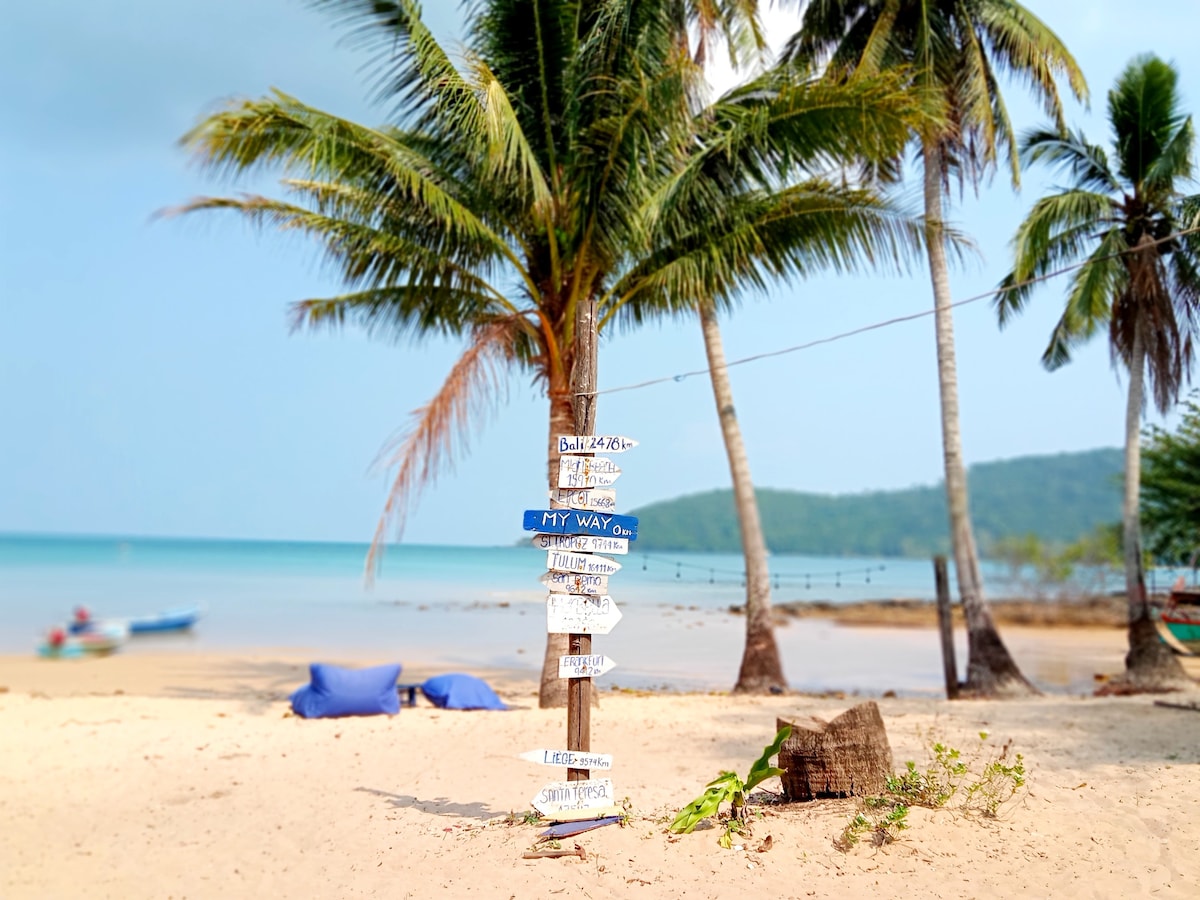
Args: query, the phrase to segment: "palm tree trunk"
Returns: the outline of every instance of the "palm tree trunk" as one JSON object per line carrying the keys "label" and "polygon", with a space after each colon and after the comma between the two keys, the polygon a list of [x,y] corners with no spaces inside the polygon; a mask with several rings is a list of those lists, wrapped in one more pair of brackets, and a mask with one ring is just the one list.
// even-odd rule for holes
{"label": "palm tree trunk", "polygon": [[700,304],[700,317],[714,395],[729,463],[736,508],[742,540],[746,574],[746,640],[738,678],[733,690],[737,693],[780,693],[787,685],[773,632],[770,585],[766,546],[745,447],[737,420],[719,327],[714,310],[708,304]]}
{"label": "palm tree trunk", "polygon": [[955,349],[948,266],[945,251],[942,209],[942,178],[943,164],[940,146],[927,139],[923,142],[924,162],[924,192],[928,257],[935,304],[935,322],[945,475],[951,543],[960,593],[968,631],[968,660],[965,694],[980,696],[1021,696],[1037,692],[1017,667],[1000,636],[983,593],[976,546],[969,512],[968,489],[961,447]]}
{"label": "palm tree trunk", "polygon": [[1187,680],[1181,665],[1169,648],[1160,640],[1150,607],[1145,582],[1140,531],[1140,426],[1144,398],[1145,360],[1146,350],[1140,327],[1135,324],[1129,371],[1129,382],[1125,426],[1125,486],[1123,502],[1123,548],[1126,588],[1129,612],[1128,640],[1129,650],[1126,656],[1126,671],[1122,683],[1142,689],[1161,687],[1172,682],[1182,682]]}
{"label": "palm tree trunk", "polygon": [[[560,457],[556,435],[574,433],[574,413],[569,389],[562,385],[550,385],[548,391],[550,402],[550,411],[548,445],[548,484],[551,491],[556,491]],[[568,636],[564,634],[548,634],[547,636],[539,689],[539,708],[561,708],[567,706],[567,680],[559,678],[559,657],[568,654]],[[552,501],[551,508],[564,505]]]}

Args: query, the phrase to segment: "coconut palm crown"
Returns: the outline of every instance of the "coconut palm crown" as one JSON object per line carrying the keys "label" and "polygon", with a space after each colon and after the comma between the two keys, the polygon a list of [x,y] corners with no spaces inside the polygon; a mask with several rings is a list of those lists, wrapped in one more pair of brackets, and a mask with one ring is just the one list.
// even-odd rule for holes
{"label": "coconut palm crown", "polygon": [[1130,612],[1130,646],[1125,679],[1136,684],[1150,684],[1183,675],[1176,661],[1159,641],[1150,616],[1143,571],[1139,517],[1140,425],[1148,386],[1157,407],[1164,412],[1174,405],[1191,370],[1200,304],[1200,197],[1183,191],[1192,181],[1196,140],[1192,118],[1181,110],[1175,68],[1150,54],[1133,59],[1108,95],[1107,111],[1113,139],[1112,156],[1080,132],[1032,131],[1022,141],[1022,153],[1029,162],[1049,165],[1067,176],[1070,183],[1036,202],[1013,239],[1014,265],[995,301],[1001,326],[1022,310],[1042,276],[1074,263],[1083,263],[1070,275],[1065,306],[1041,361],[1050,371],[1070,362],[1072,349],[1105,330],[1114,363],[1129,372],[1125,443],[1124,553]]}
{"label": "coconut palm crown", "polygon": [[[987,696],[1020,695],[1033,692],[1003,643],[985,598],[971,517],[959,420],[959,402],[949,272],[946,256],[943,194],[953,181],[974,186],[1007,154],[1014,186],[1020,178],[1013,127],[999,85],[1005,75],[1026,83],[1057,122],[1063,117],[1057,79],[1064,78],[1077,97],[1086,97],[1086,85],[1078,66],[1058,37],[1023,5],[1013,0],[810,0],[805,4],[801,30],[789,41],[785,56],[803,69],[824,65],[834,74],[886,71],[902,65],[911,73],[911,85],[939,106],[942,116],[913,131],[923,166],[926,244],[934,302],[944,467],[952,550],[968,631],[967,693]],[[901,167],[898,159],[878,169],[880,177],[897,178]]]}
{"label": "coconut palm crown", "polygon": [[[437,395],[414,412],[410,427],[383,456],[397,470],[367,565],[372,570],[390,526],[403,527],[403,513],[462,445],[468,425],[497,398],[507,372],[526,372],[544,387],[549,399],[548,471],[552,488],[559,470],[555,434],[571,433],[576,313],[581,303],[596,303],[603,324],[629,323],[693,308],[695,296],[722,307],[749,288],[828,262],[892,257],[915,240],[911,221],[873,194],[818,177],[823,167],[895,155],[923,110],[898,78],[887,76],[841,84],[770,73],[697,112],[695,63],[681,38],[690,5],[669,0],[491,0],[466,5],[466,45],[457,63],[427,28],[413,0],[328,0],[377,58],[377,92],[396,124],[368,127],[339,118],[278,91],[258,100],[235,102],[201,121],[182,141],[202,165],[236,174],[263,169],[281,172],[288,200],[257,196],[197,198],[181,211],[230,210],[264,227],[313,237],[348,289],[346,294],[296,303],[294,320],[299,327],[339,326],[350,321],[388,338],[456,337],[466,346]],[[550,641],[543,673],[542,705],[563,705],[554,641]],[[733,17],[739,2],[704,5]]]}

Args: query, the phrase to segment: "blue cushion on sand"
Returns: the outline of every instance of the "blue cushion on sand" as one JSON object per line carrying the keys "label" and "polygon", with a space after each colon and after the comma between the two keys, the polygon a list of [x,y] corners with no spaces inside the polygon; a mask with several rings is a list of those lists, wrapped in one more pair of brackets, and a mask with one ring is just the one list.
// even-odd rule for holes
{"label": "blue cushion on sand", "polygon": [[509,709],[485,682],[474,676],[458,673],[434,676],[422,684],[422,692],[435,706],[451,709],[480,709],[503,710]]}
{"label": "blue cushion on sand", "polygon": [[399,663],[360,669],[351,669],[313,662],[310,666],[310,684],[298,688],[290,697],[294,713],[306,718],[311,718],[398,713],[400,705],[396,685],[401,669]]}

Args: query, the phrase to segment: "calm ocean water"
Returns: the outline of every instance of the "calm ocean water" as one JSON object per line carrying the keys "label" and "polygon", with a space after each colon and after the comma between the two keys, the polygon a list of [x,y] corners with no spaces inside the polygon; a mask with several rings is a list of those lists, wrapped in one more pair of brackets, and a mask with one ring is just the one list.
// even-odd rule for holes
{"label": "calm ocean water", "polygon": [[[466,668],[473,666],[538,670],[545,640],[542,575],[546,555],[530,546],[504,547],[393,546],[373,587],[364,584],[365,545],[336,543],[0,535],[0,653],[29,653],[48,628],[66,621],[77,604],[87,606],[97,618],[131,616],[196,605],[204,616],[192,635],[137,639],[128,650],[182,649],[219,652],[248,648],[295,649],[330,658],[347,655]],[[610,590],[624,616],[612,634],[597,639],[597,649],[624,663],[614,680],[631,686],[661,683],[728,687],[740,656],[741,620],[728,614],[729,607],[745,601],[740,556],[633,553],[616,557],[624,568],[611,577]],[[771,560],[775,601],[933,597],[932,567],[929,561],[775,556]],[[861,658],[795,676],[797,665],[786,663],[795,687],[870,690],[896,684],[879,680],[871,654],[887,653],[892,674],[901,663],[894,640],[877,648],[863,646]],[[940,661],[923,646],[901,687],[934,690],[940,683]],[[830,625],[805,621],[788,627],[793,643],[799,630],[814,641],[830,640]],[[1004,595],[1000,569],[985,566],[991,596]],[[713,680],[713,669],[732,673]]]}

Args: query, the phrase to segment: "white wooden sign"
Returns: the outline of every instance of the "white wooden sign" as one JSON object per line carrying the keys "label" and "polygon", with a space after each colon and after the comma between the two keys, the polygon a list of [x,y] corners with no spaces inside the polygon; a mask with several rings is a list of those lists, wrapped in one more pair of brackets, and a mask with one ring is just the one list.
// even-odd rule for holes
{"label": "white wooden sign", "polygon": [[547,632],[569,634],[609,634],[621,617],[621,612],[610,596],[582,596],[565,594],[550,594],[547,599]]}
{"label": "white wooden sign", "polygon": [[608,589],[608,575],[593,575],[580,573],[548,572],[541,576],[540,582],[552,592],[598,596],[606,594]]}
{"label": "white wooden sign", "polygon": [[615,661],[605,656],[597,655],[560,656],[559,673],[559,678],[573,678],[598,677],[612,670],[616,665]]}
{"label": "white wooden sign", "polygon": [[569,435],[557,435],[559,454],[568,453],[623,452],[638,446],[638,441],[623,436],[599,435],[574,436]]}
{"label": "white wooden sign", "polygon": [[546,550],[557,550],[569,552],[607,553],[623,555],[628,553],[628,539],[581,535],[535,534],[531,541],[534,547]]}
{"label": "white wooden sign", "polygon": [[577,488],[577,489],[608,486],[615,483],[621,472],[612,460],[604,457],[581,457],[561,456],[560,460],[558,488]]}
{"label": "white wooden sign", "polygon": [[610,755],[581,751],[536,749],[519,754],[519,758],[531,762],[540,764],[584,769],[611,770],[614,757]]}
{"label": "white wooden sign", "polygon": [[545,785],[530,801],[534,808],[543,815],[551,816],[557,813],[577,810],[606,808],[615,805],[612,781],[606,778],[567,782],[555,782]]}
{"label": "white wooden sign", "polygon": [[607,557],[594,555],[586,553],[575,553],[552,549],[547,551],[547,568],[552,571],[571,572],[599,575],[611,575],[623,568],[620,563]]}
{"label": "white wooden sign", "polygon": [[615,512],[616,506],[616,490],[594,489],[571,490],[559,489],[550,492],[550,498],[572,509],[587,510],[607,512]]}

